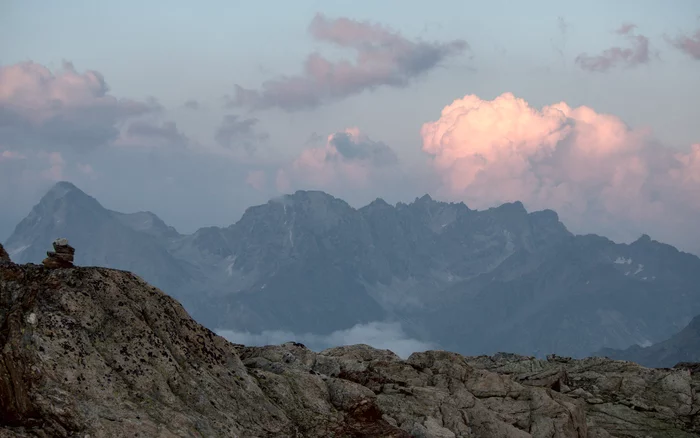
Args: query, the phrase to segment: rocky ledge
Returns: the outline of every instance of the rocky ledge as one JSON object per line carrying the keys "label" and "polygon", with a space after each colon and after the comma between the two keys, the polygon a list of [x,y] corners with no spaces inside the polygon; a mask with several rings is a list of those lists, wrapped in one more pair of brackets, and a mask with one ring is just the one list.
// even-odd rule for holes
{"label": "rocky ledge", "polygon": [[521,356],[466,357],[442,351],[416,353],[404,361],[392,353],[363,346],[339,347],[316,353],[296,343],[265,347],[247,347],[230,343],[193,321],[178,302],[128,272],[99,268],[58,268],[0,263],[0,437],[405,437],[692,437],[700,431],[698,416],[698,378],[691,363],[674,370],[647,369],[631,363],[601,359],[571,360],[551,356],[547,361]]}
{"label": "rocky ledge", "polygon": [[11,261],[9,255],[5,249],[4,248],[2,244],[0,244],[0,263],[6,263]]}

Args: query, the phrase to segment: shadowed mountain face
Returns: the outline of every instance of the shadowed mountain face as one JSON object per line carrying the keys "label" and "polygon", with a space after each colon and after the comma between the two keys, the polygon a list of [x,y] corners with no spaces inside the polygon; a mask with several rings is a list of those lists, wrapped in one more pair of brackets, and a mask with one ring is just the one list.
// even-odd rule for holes
{"label": "shadowed mountain face", "polygon": [[691,320],[689,324],[679,332],[668,339],[647,347],[635,345],[624,350],[618,350],[606,348],[599,351],[598,355],[609,357],[613,359],[632,361],[650,367],[668,368],[675,366],[680,363],[700,362],[700,315]]}
{"label": "shadowed mountain face", "polygon": [[473,211],[463,204],[437,202],[426,195],[410,204],[390,205],[379,199],[359,210],[323,192],[300,191],[248,209],[238,222],[226,228],[206,227],[190,235],[181,235],[151,213],[124,214],[111,211],[69,183],[58,183],[24,219],[5,245],[14,262],[40,262],[54,237],[67,237],[76,248],[76,264],[129,269],[178,298],[196,319],[212,329],[257,332],[265,330],[323,334],[374,321],[400,321],[408,335],[461,353],[476,354],[504,351],[543,355],[551,352],[582,357],[603,347],[624,348],[634,344],[646,345],[666,339],[686,325],[700,310],[700,259],[644,236],[632,244],[617,244],[597,235],[573,236],[550,210],[528,213],[519,201],[484,211]]}

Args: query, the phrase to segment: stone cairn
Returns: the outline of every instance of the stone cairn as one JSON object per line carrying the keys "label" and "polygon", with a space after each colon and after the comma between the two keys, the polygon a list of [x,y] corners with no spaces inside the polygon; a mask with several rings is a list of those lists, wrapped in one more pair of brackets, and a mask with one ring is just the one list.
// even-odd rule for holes
{"label": "stone cairn", "polygon": [[68,244],[68,240],[64,238],[59,238],[54,241],[53,244],[54,251],[47,251],[47,257],[42,262],[43,265],[49,268],[69,268],[74,266],[73,263],[74,259],[75,249]]}
{"label": "stone cairn", "polygon": [[7,262],[11,262],[11,260],[8,253],[7,253],[2,244],[0,244],[0,263]]}

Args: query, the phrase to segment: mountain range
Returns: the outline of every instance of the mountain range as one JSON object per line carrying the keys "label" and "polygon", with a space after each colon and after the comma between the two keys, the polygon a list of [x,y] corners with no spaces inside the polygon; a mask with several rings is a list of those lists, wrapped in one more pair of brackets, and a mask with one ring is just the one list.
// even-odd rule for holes
{"label": "mountain range", "polygon": [[604,348],[623,349],[634,345],[647,346],[670,338],[700,313],[700,258],[643,236],[631,244],[619,244],[598,235],[573,235],[551,210],[528,212],[519,201],[482,211],[472,210],[462,203],[446,203],[424,196],[411,203],[391,205],[380,199],[358,209],[328,194],[316,191],[299,191],[247,209],[239,221],[227,227],[206,227],[184,236],[150,212],[122,213],[109,210],[69,182],[56,183],[17,227],[4,246],[16,263],[40,262],[54,237],[66,237],[76,249],[76,264],[104,266],[132,271],[180,300],[194,318],[211,329],[256,333],[271,331],[324,335],[375,321],[398,321],[409,336],[445,349],[472,355],[505,351],[541,356],[551,353],[581,357]]}

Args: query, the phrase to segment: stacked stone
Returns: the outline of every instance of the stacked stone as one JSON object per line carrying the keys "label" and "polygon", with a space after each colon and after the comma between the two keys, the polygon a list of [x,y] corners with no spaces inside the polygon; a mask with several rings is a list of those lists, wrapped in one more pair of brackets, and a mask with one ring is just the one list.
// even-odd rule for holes
{"label": "stacked stone", "polygon": [[74,259],[75,249],[68,244],[68,240],[64,238],[59,238],[53,242],[54,251],[48,251],[47,254],[48,257],[42,261],[43,265],[49,268],[69,268],[74,266],[73,263]]}
{"label": "stacked stone", "polygon": [[0,244],[0,263],[7,262],[11,262],[11,260],[8,253],[7,253],[2,244]]}

